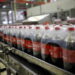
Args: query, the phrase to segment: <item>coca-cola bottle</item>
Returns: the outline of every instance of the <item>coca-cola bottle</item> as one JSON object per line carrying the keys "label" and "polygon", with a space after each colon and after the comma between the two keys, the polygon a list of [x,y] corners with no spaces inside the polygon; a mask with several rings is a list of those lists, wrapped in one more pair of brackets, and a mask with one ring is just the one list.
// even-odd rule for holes
{"label": "coca-cola bottle", "polygon": [[26,52],[25,42],[25,38],[24,38],[26,35],[26,31],[25,33],[26,29],[25,31],[26,27],[22,25],[21,32],[21,50]]}
{"label": "coca-cola bottle", "polygon": [[67,31],[67,34],[63,40],[63,46],[62,44],[63,48],[63,55],[64,69],[65,69],[74,73],[75,73],[75,27],[74,26],[70,26],[69,28],[68,26],[66,33]]}
{"label": "coca-cola bottle", "polygon": [[17,47],[20,51],[22,49],[21,44],[21,34],[22,26],[18,26],[17,29],[17,36],[16,34],[17,40]]}
{"label": "coca-cola bottle", "polygon": [[32,26],[31,25],[27,27],[29,28],[26,30],[28,30],[27,33],[28,33],[25,38],[26,39],[25,42],[26,40],[26,45],[27,53],[32,54],[33,54],[32,45],[31,35],[30,37],[32,30]]}
{"label": "coca-cola bottle", "polygon": [[33,55],[37,57],[41,58],[41,40],[44,33],[44,26],[42,25],[38,25],[36,26],[35,27],[35,32],[33,36]]}
{"label": "coca-cola bottle", "polygon": [[8,46],[12,46],[12,39],[11,34],[12,30],[12,26],[9,26],[8,33],[7,31],[8,39],[7,37],[8,41],[7,43],[10,45]]}
{"label": "coca-cola bottle", "polygon": [[12,46],[16,48],[17,48],[17,37],[16,39],[17,31],[17,26],[14,25],[13,28],[12,38],[13,42],[12,40]]}
{"label": "coca-cola bottle", "polygon": [[10,46],[13,46],[13,42],[14,42],[13,38],[13,34],[15,31],[14,26],[11,26],[10,31]]}
{"label": "coca-cola bottle", "polygon": [[[6,43],[7,43],[7,34],[8,30],[7,26],[3,27],[6,29],[4,30],[3,31],[3,42]],[[7,31],[6,32],[6,30],[7,30]]]}
{"label": "coca-cola bottle", "polygon": [[29,33],[29,28],[26,24],[25,26],[23,26],[21,33],[21,43],[22,51],[27,52],[27,48],[28,44],[27,44],[29,36],[28,37]]}
{"label": "coca-cola bottle", "polygon": [[51,50],[50,52],[51,48],[52,36],[51,38],[52,35],[53,25],[50,26],[46,26],[45,28],[45,32],[42,38],[41,43],[41,56],[43,60],[50,62],[52,62],[51,59],[51,54],[50,56],[51,52],[50,54]]}
{"label": "coca-cola bottle", "polygon": [[[55,26],[54,31],[53,29],[54,32],[52,36],[52,40],[53,42],[51,44],[51,57],[53,64],[58,65],[56,66],[62,67],[63,65],[62,54],[62,50],[61,43],[63,42],[61,42],[63,35],[63,29],[59,26]],[[60,62],[60,63],[59,64],[59,62]]]}
{"label": "coca-cola bottle", "polygon": [[1,38],[2,38],[1,40],[3,43],[4,39],[4,34],[5,26],[2,26],[1,33]]}
{"label": "coca-cola bottle", "polygon": [[5,26],[4,28],[5,28],[3,31],[3,35],[4,33],[3,38],[3,42],[7,44],[8,44],[9,40],[9,34],[8,36],[9,32],[9,26]]}

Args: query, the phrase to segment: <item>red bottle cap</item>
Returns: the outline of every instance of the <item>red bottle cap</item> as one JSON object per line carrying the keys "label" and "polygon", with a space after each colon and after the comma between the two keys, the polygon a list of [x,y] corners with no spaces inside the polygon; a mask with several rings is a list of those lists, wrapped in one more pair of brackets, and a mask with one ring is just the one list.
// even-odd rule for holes
{"label": "red bottle cap", "polygon": [[36,27],[36,29],[40,29],[40,27]]}
{"label": "red bottle cap", "polygon": [[26,29],[26,26],[23,27]]}
{"label": "red bottle cap", "polygon": [[21,29],[23,27],[20,26],[19,28]]}
{"label": "red bottle cap", "polygon": [[29,30],[30,29],[33,27],[29,26]]}
{"label": "red bottle cap", "polygon": [[49,26],[46,26],[45,28],[46,30],[50,29]]}
{"label": "red bottle cap", "polygon": [[63,26],[63,24],[60,24],[60,26]]}
{"label": "red bottle cap", "polygon": [[60,27],[55,27],[55,30],[60,30]]}
{"label": "red bottle cap", "polygon": [[68,30],[70,31],[74,31],[75,30],[74,27],[69,27]]}

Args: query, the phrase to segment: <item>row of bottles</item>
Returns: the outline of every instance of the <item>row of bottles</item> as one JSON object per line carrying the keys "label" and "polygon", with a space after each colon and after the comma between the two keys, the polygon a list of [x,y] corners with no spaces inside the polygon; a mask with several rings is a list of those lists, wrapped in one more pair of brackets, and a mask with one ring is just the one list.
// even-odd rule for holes
{"label": "row of bottles", "polygon": [[5,26],[0,26],[0,41],[1,41],[9,45],[9,46],[17,48],[17,49],[25,52],[35,56],[36,57],[37,57],[44,60],[45,61],[47,61],[55,65],[63,68],[74,73],[75,73],[75,26],[73,25],[68,26],[66,25],[56,25],[52,24],[54,25],[45,25],[47,26],[41,25],[16,25],[18,26],[14,25],[10,26],[9,25]]}

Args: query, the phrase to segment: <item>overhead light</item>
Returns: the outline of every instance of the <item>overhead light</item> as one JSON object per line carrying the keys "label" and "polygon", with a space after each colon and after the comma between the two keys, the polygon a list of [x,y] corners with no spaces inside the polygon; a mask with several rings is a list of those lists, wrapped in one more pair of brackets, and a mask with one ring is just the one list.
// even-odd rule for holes
{"label": "overhead light", "polygon": [[8,24],[8,22],[7,21],[3,21],[3,24]]}
{"label": "overhead light", "polygon": [[10,14],[13,12],[10,10],[9,13]]}
{"label": "overhead light", "polygon": [[6,5],[3,5],[2,8],[6,8]]}

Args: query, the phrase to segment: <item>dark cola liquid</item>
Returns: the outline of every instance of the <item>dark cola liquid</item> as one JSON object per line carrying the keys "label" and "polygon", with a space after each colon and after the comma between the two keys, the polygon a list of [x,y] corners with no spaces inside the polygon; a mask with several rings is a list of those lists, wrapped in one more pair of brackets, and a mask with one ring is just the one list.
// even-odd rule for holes
{"label": "dark cola liquid", "polygon": [[2,32],[0,32],[1,33],[0,37],[0,41],[2,41]]}
{"label": "dark cola liquid", "polygon": [[5,37],[8,35],[4,34],[3,38],[3,42],[6,44],[7,44],[7,40],[6,42]]}
{"label": "dark cola liquid", "polygon": [[[50,59],[50,63],[51,62],[55,65],[61,67],[63,66],[63,62],[62,58],[58,57],[53,57],[56,55],[53,55],[57,53],[54,53],[53,48],[54,50],[54,47],[58,49],[58,48],[62,49],[61,46],[57,45],[59,44],[54,43],[55,41],[54,41],[51,39],[43,39],[43,42],[41,43],[45,44],[50,45],[50,51],[47,56],[46,54],[43,55],[42,53],[42,57],[44,57],[44,60],[49,61]],[[60,42],[61,45],[62,41],[56,41],[58,42]],[[60,53],[60,52],[59,51],[59,53]],[[50,53],[50,54],[49,55],[49,53]],[[62,55],[62,54],[61,53],[61,55]]]}
{"label": "dark cola liquid", "polygon": [[[25,42],[26,46],[25,45],[26,52],[32,55],[33,53],[33,49],[31,47],[30,49],[28,45],[32,46],[32,40],[29,38],[25,38]],[[29,40],[31,43],[30,45],[28,42]]]}
{"label": "dark cola liquid", "polygon": [[34,36],[33,42],[34,46],[33,44],[33,55],[36,57],[41,58],[41,37],[37,37],[39,36],[37,34],[35,38]]}
{"label": "dark cola liquid", "polygon": [[25,45],[25,41],[24,36],[21,36],[21,41],[22,39],[21,44],[21,50],[25,52],[27,52],[26,47],[23,45]]}
{"label": "dark cola liquid", "polygon": [[4,33],[2,31],[1,42],[5,41],[3,39],[4,36]]}
{"label": "dark cola liquid", "polygon": [[10,47],[10,33],[8,33],[7,35],[8,41],[7,39],[7,43]]}
{"label": "dark cola liquid", "polygon": [[[55,55],[51,56],[52,62],[54,65],[61,67],[63,67],[63,62],[62,57],[58,56],[59,57],[53,57],[56,55],[59,55],[57,54],[56,53],[60,53],[61,56],[62,54],[62,52],[56,52],[55,54],[54,52]],[[54,43],[50,43],[51,47],[53,47],[54,50],[54,48],[61,49],[61,51],[62,51],[61,45],[60,47],[58,44]]]}
{"label": "dark cola liquid", "polygon": [[[67,61],[63,60],[64,63],[64,69],[65,69],[75,74],[75,50],[74,52],[75,48],[75,42],[64,42],[63,40],[63,58],[64,60],[64,57],[68,59],[65,60]],[[69,61],[68,62],[68,60],[69,60]]]}
{"label": "dark cola liquid", "polygon": [[42,40],[41,44],[45,44],[46,46],[45,49],[44,47],[43,47],[45,50],[45,51],[48,50],[49,53],[45,54],[47,53],[42,54],[41,52],[42,59],[48,62],[52,63],[51,56],[49,51],[50,50],[46,49],[47,46],[47,45],[51,45],[52,44],[48,41],[51,39],[42,39]]}
{"label": "dark cola liquid", "polygon": [[[40,54],[42,55],[42,59],[48,62],[52,63],[51,55],[50,54],[49,50],[50,49],[44,49],[48,51],[48,54]],[[42,44],[46,44],[46,48],[47,48],[47,45],[51,45],[51,43],[44,43]],[[46,52],[46,51],[45,50],[45,52]]]}
{"label": "dark cola liquid", "polygon": [[[12,46],[16,48],[17,48],[17,40],[15,39],[16,40],[12,42]],[[16,38],[15,34],[14,36],[13,34],[12,38]]]}
{"label": "dark cola liquid", "polygon": [[12,40],[12,35],[10,33],[9,37],[10,41],[9,39],[9,44],[12,48],[12,44],[13,38]]}
{"label": "dark cola liquid", "polygon": [[[35,37],[36,39],[33,40],[34,46],[33,45],[34,49],[33,49],[33,54],[35,57],[41,58],[41,38],[40,37],[38,38],[38,37]],[[36,48],[36,50],[34,50]],[[38,48],[37,47],[38,47]],[[36,51],[37,50],[37,51]]]}

